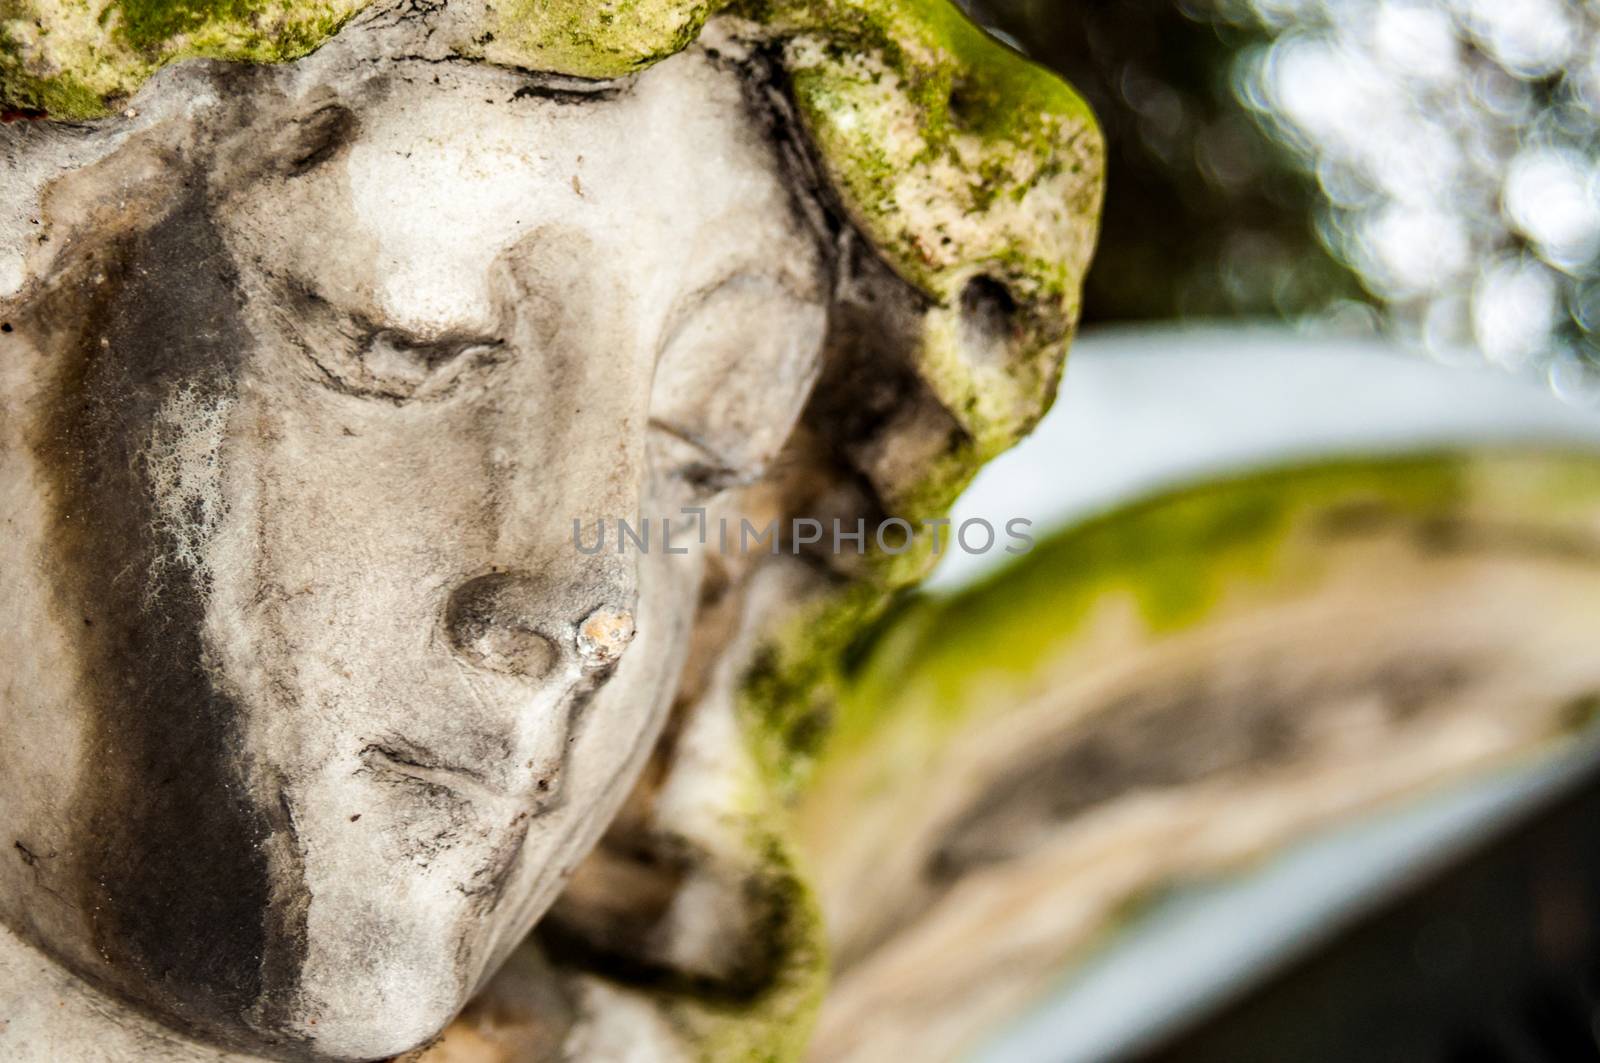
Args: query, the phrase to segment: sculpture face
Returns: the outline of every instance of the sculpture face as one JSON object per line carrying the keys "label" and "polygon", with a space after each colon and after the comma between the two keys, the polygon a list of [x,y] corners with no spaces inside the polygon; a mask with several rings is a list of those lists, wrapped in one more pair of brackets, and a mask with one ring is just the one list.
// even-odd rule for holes
{"label": "sculpture face", "polygon": [[284,72],[255,72],[254,117],[201,168],[210,184],[175,190],[162,216],[103,247],[68,251],[53,289],[24,306],[8,342],[2,500],[9,525],[1,561],[11,610],[0,652],[19,665],[0,714],[0,743],[25,767],[0,785],[6,828],[32,858],[7,864],[0,884],[6,921],[88,976],[174,1022],[244,1046],[348,1059],[393,1055],[433,1035],[542,912],[626,793],[671,701],[697,598],[699,558],[663,552],[583,555],[572,544],[572,520],[675,513],[716,472],[753,476],[786,438],[814,376],[825,315],[822,258],[735,75],[688,51],[620,90],[573,99],[488,67],[401,63],[300,96]]}

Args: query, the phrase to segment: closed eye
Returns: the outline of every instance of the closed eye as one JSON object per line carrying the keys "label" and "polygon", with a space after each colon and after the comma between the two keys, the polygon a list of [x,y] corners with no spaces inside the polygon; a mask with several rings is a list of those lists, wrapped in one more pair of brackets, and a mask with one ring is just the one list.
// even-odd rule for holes
{"label": "closed eye", "polygon": [[493,337],[463,335],[423,338],[393,329],[379,329],[369,333],[360,362],[364,376],[372,385],[393,397],[409,397],[456,362],[490,360],[503,346],[503,342]]}
{"label": "closed eye", "polygon": [[758,478],[760,471],[739,467],[739,463],[719,453],[704,441],[675,425],[653,417],[647,422],[663,450],[662,463],[698,495],[711,496],[733,487],[745,485]]}
{"label": "closed eye", "polygon": [[397,403],[441,399],[452,393],[463,376],[491,368],[506,359],[505,341],[493,335],[465,333],[418,334],[378,323],[357,312],[340,309],[318,294],[301,288],[292,300],[294,333],[329,387],[342,393]]}

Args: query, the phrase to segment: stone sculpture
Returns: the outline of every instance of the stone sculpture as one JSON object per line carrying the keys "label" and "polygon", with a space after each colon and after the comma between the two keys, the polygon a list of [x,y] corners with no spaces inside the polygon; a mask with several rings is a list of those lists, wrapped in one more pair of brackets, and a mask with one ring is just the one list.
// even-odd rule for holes
{"label": "stone sculpture", "polygon": [[[0,369],[5,598],[0,871],[0,1047],[8,1059],[379,1059],[427,1046],[474,995],[512,1009],[523,1058],[737,1058],[797,1051],[822,984],[811,900],[773,813],[825,725],[827,660],[890,593],[927,569],[936,517],[977,466],[1022,434],[1049,404],[1072,327],[1098,206],[1101,148],[1092,120],[1071,90],[979,33],[941,0],[576,3],[64,4],[9,0],[1,11]],[[918,530],[910,549],[842,550],[790,532],[795,518]],[[681,546],[586,551],[576,529],[646,514],[669,520]],[[784,529],[772,550],[727,552],[694,531],[728,519]],[[594,972],[646,971],[635,993]]]}

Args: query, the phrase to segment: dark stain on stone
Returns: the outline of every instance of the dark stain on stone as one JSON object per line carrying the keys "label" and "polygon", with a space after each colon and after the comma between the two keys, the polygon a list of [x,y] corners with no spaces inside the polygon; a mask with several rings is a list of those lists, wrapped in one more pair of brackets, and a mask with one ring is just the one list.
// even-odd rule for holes
{"label": "dark stain on stone", "polygon": [[1313,530],[1322,538],[1335,541],[1348,538],[1360,538],[1390,530],[1409,519],[1393,505],[1377,500],[1358,500],[1331,506],[1317,515]]}
{"label": "dark stain on stone", "polygon": [[36,452],[53,483],[55,571],[51,573],[62,615],[80,632],[80,674],[90,725],[85,760],[92,768],[75,799],[75,888],[102,964],[82,973],[137,1005],[227,1043],[255,1043],[243,1017],[270,988],[264,980],[291,978],[301,960],[283,959],[264,971],[268,928],[270,816],[253,802],[243,771],[238,707],[219,685],[202,629],[209,587],[207,574],[179,561],[149,479],[148,451],[163,405],[180,392],[206,407],[227,401],[251,342],[243,327],[233,266],[200,198],[192,195],[161,220],[112,244],[80,245],[28,323],[59,371]]}
{"label": "dark stain on stone", "polygon": [[1425,554],[1448,555],[1496,555],[1544,558],[1553,561],[1582,564],[1600,563],[1600,543],[1588,532],[1507,521],[1494,521],[1445,515],[1419,520],[1414,537],[1419,550]]}
{"label": "dark stain on stone", "polygon": [[283,134],[284,143],[278,154],[278,167],[285,176],[300,176],[337,156],[354,137],[360,126],[353,112],[339,104],[331,103],[292,121]]}
{"label": "dark stain on stone", "polygon": [[600,884],[575,882],[534,929],[533,940],[559,965],[592,973],[626,986],[730,1008],[749,1008],[778,983],[795,948],[804,946],[802,927],[796,922],[807,907],[793,878],[761,872],[745,874],[722,884],[725,920],[738,933],[708,966],[691,966],[671,954],[671,903],[695,865],[713,863],[711,855],[690,850],[681,839],[661,837],[634,847],[612,841],[592,858],[588,877],[601,879]]}
{"label": "dark stain on stone", "polygon": [[591,105],[597,102],[616,99],[626,94],[631,87],[631,83],[589,81],[573,78],[557,78],[535,74],[530,76],[530,81],[515,90],[505,102],[527,99],[534,99],[565,105]]}
{"label": "dark stain on stone", "polygon": [[293,809],[280,782],[276,806],[269,812],[273,891],[265,916],[261,970],[262,986],[251,1013],[251,1024],[267,1029],[281,1028],[291,1021],[301,969],[308,945],[307,919],[311,895],[304,885],[304,849],[295,820]]}

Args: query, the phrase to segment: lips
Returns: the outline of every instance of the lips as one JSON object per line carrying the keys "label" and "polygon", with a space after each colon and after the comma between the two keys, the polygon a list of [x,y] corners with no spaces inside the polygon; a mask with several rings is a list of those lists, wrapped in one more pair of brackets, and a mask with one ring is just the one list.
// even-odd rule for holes
{"label": "lips", "polygon": [[538,815],[552,808],[558,795],[555,779],[559,768],[531,780],[527,788],[515,791],[496,785],[483,771],[446,760],[427,748],[399,737],[392,737],[383,741],[368,744],[359,755],[363,771],[382,777],[395,778],[426,787],[436,787],[474,805],[504,810],[512,815]]}

